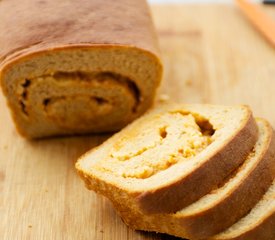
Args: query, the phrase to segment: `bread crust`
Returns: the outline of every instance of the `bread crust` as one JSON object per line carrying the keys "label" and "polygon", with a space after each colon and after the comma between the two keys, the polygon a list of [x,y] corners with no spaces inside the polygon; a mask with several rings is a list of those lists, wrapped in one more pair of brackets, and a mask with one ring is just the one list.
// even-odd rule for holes
{"label": "bread crust", "polygon": [[146,1],[142,0],[120,0],[116,1],[108,0],[103,1],[99,0],[60,1],[46,0],[41,1],[33,0],[23,0],[19,3],[15,0],[0,2],[0,29],[1,33],[0,44],[0,57],[1,67],[10,61],[37,52],[50,51],[57,48],[61,48],[83,46],[123,46],[135,47],[149,52],[159,57],[160,56],[156,33],[154,29],[150,12]]}
{"label": "bread crust", "polygon": [[[194,239],[204,239],[220,232],[231,226],[250,211],[262,197],[268,189],[272,182],[275,176],[275,137],[274,132],[269,124],[265,122],[268,130],[269,140],[265,145],[261,155],[259,157],[260,161],[258,163],[243,180],[240,185],[236,186],[229,195],[212,208],[202,211],[195,215],[181,219],[179,214],[178,219],[180,225],[184,226],[186,232],[185,236]],[[265,235],[266,226],[259,230],[259,234]],[[258,240],[263,238],[254,238]]]}
{"label": "bread crust", "polygon": [[217,240],[273,240],[275,237],[275,212],[266,218],[254,228],[249,231],[244,233],[239,236],[231,238],[223,238],[222,239],[216,238],[213,239]]}
{"label": "bread crust", "polygon": [[217,186],[233,171],[242,163],[253,147],[257,139],[257,135],[258,135],[256,123],[251,112],[247,120],[242,123],[243,124],[241,130],[229,140],[227,144],[217,153],[214,153],[207,162],[196,169],[190,174],[185,177],[174,182],[174,183],[161,188],[145,192],[139,195],[137,198],[140,208],[144,212],[149,214],[160,213],[173,213],[189,205],[211,191],[213,186]]}
{"label": "bread crust", "polygon": [[251,210],[262,197],[269,187],[275,177],[275,137],[274,132],[269,124],[265,121],[263,120],[268,130],[269,140],[265,145],[262,153],[259,158],[258,164],[252,169],[240,185],[236,186],[232,192],[227,197],[223,199],[216,205],[214,207],[201,212],[195,215],[181,219],[179,215],[179,225],[187,226],[186,230],[187,236],[192,236],[192,238],[199,239],[211,236],[224,230],[232,225]]}

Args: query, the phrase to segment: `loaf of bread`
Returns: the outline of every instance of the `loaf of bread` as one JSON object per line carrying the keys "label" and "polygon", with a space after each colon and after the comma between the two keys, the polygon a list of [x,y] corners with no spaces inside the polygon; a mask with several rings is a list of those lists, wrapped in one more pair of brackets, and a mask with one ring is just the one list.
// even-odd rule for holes
{"label": "loaf of bread", "polygon": [[30,138],[38,138],[56,135],[78,134],[114,131],[119,129],[145,112],[152,102],[162,74],[162,70],[156,38],[149,10],[145,0],[93,0],[63,1],[45,0],[41,1],[33,0],[10,0],[0,2],[0,81],[14,120],[19,132],[24,136]]}
{"label": "loaf of bread", "polygon": [[[143,212],[132,209],[130,205],[125,205],[116,201],[114,205],[125,223],[132,228],[140,230],[160,232],[185,238],[192,239],[206,239],[224,230],[234,224],[251,210],[263,196],[271,184],[275,176],[275,136],[269,123],[259,118],[257,122],[259,129],[259,137],[254,147],[243,164],[231,174],[229,178],[219,188],[212,191],[197,201],[179,211],[174,214],[144,214]],[[218,239],[231,239],[230,237],[222,238],[222,236],[228,236],[227,230],[224,234],[219,235]],[[258,230],[262,235],[265,231],[265,227],[262,231]],[[254,238],[252,239],[262,240],[262,238]],[[273,198],[273,207],[275,202]],[[275,233],[275,229],[273,229],[273,234]],[[245,238],[250,240],[253,238]],[[266,211],[265,215],[269,214]]]}
{"label": "loaf of bread", "polygon": [[76,164],[76,168],[86,183],[87,187],[106,196],[115,204],[122,204],[131,208],[132,212],[124,213],[135,216],[134,212],[153,213],[172,213],[181,209],[201,198],[222,183],[239,165],[243,163],[256,142],[258,134],[258,129],[250,109],[245,106],[230,107],[206,105],[188,105],[166,104],[158,107],[128,126],[120,132],[116,134],[100,146],[85,154]]}

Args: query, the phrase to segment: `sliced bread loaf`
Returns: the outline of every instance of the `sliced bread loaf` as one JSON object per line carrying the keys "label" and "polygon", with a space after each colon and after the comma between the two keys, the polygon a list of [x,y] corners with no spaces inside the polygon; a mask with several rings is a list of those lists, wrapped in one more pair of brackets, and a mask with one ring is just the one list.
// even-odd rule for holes
{"label": "sliced bread loaf", "polygon": [[38,138],[58,135],[79,134],[99,132],[116,131],[123,127],[146,111],[151,105],[162,74],[162,66],[156,36],[148,6],[145,0],[89,0],[67,1],[45,0],[41,1],[33,0],[10,0],[0,2],[0,81],[14,120],[19,131],[24,136],[30,138]]}
{"label": "sliced bread loaf", "polygon": [[120,203],[115,203],[115,207],[117,208],[125,223],[134,229],[160,232],[190,239],[204,239],[220,232],[231,226],[251,210],[258,201],[260,200],[271,184],[275,176],[275,137],[272,129],[269,123],[259,118],[257,122],[259,129],[259,137],[252,151],[243,164],[232,174],[224,185],[206,195],[189,206],[173,214],[156,214],[146,215]]}
{"label": "sliced bread loaf", "polygon": [[113,203],[122,203],[130,207],[132,211],[152,213],[171,213],[181,209],[197,200],[214,189],[244,161],[256,142],[258,129],[250,109],[245,106],[230,107],[207,105],[183,105],[169,104],[159,106],[124,129],[109,139],[99,147],[85,154],[76,164],[76,168],[86,183],[87,187],[108,197]]}
{"label": "sliced bread loaf", "polygon": [[[239,221],[223,232],[210,239],[215,240],[275,240],[275,179],[273,183],[261,200],[258,203],[246,216]],[[259,183],[263,179],[259,179],[255,185]]]}

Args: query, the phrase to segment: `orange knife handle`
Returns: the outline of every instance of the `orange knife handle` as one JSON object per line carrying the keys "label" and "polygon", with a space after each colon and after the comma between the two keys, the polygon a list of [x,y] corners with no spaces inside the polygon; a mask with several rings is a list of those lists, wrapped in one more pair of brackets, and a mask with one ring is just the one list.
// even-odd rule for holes
{"label": "orange knife handle", "polygon": [[265,37],[269,42],[275,46],[275,24],[271,18],[263,12],[263,10],[257,5],[249,2],[245,0],[235,0],[242,11],[251,22]]}

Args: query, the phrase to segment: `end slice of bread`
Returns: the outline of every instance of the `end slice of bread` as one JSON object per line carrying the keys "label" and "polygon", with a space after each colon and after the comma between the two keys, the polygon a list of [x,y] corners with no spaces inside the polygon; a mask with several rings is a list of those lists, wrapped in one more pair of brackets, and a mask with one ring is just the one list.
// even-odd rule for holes
{"label": "end slice of bread", "polygon": [[106,196],[114,203],[122,203],[131,207],[132,211],[140,211],[150,213],[172,213],[189,205],[214,189],[233,171],[244,161],[256,142],[258,134],[258,129],[250,109],[245,106],[230,107],[207,105],[185,105],[169,104],[159,106],[124,129],[109,139],[99,147],[85,154],[76,164],[76,168],[86,183],[87,187]]}
{"label": "end slice of bread", "polygon": [[117,202],[115,205],[126,224],[135,229],[160,232],[181,237],[193,239],[204,239],[225,230],[244,216],[255,206],[265,193],[271,184],[275,176],[275,137],[272,128],[268,122],[262,119],[258,119],[257,122],[259,129],[259,137],[253,149],[243,164],[235,171],[232,174],[224,184],[211,192],[192,204],[173,214],[147,214],[133,210],[129,206],[125,206]]}
{"label": "end slice of bread", "polygon": [[[261,200],[258,203],[246,216],[226,230],[224,232],[220,233],[212,238],[210,239],[217,240],[275,240],[275,179],[273,183]],[[258,180],[261,181],[261,179]]]}

